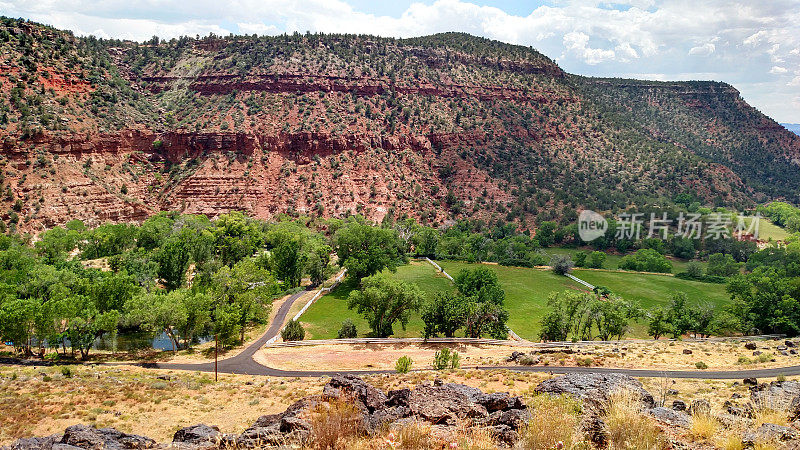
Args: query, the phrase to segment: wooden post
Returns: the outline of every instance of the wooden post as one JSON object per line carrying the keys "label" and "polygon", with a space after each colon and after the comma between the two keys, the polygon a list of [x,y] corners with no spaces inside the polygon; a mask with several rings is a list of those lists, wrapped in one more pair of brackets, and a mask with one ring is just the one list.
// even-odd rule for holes
{"label": "wooden post", "polygon": [[215,382],[218,381],[218,336],[215,332],[215,359],[214,364]]}

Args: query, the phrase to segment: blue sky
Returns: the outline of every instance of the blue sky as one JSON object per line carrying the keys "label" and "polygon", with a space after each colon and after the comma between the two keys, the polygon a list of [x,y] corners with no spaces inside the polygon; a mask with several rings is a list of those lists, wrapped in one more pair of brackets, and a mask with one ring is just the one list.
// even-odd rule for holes
{"label": "blue sky", "polygon": [[243,33],[273,34],[296,31],[348,32],[400,37],[418,36],[445,31],[461,31],[511,43],[532,46],[554,59],[568,72],[596,76],[615,76],[664,80],[718,80],[733,84],[747,101],[780,122],[800,123],[800,0],[605,0],[497,1],[465,0],[380,1],[358,0],[204,0],[182,1],[158,0],[0,0],[0,15],[28,18],[84,34],[140,40],[156,35],[167,38],[183,35]]}

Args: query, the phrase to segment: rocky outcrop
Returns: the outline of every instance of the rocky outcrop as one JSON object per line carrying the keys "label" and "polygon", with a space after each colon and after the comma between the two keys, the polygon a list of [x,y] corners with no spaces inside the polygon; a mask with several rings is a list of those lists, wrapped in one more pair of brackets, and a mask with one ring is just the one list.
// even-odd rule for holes
{"label": "rocky outcrop", "polygon": [[455,435],[455,426],[471,425],[487,430],[501,444],[513,444],[518,438],[517,432],[528,420],[527,408],[519,397],[513,397],[505,393],[486,394],[478,389],[458,384],[419,385],[415,388],[392,391],[387,394],[353,375],[334,376],[323,389],[322,395],[307,397],[295,402],[282,413],[261,416],[255,423],[240,434],[224,435],[217,427],[200,424],[177,430],[171,444],[157,444],[150,438],[123,433],[111,428],[96,429],[85,425],[77,425],[67,428],[63,435],[18,440],[1,450],[90,449],[104,449],[115,450],[171,447],[192,450],[226,448],[265,448],[301,445],[313,437],[313,415],[325,410],[332,401],[354,402],[362,417],[363,432],[370,433],[415,422],[427,423],[434,426],[437,436]]}
{"label": "rocky outcrop", "polygon": [[760,384],[751,388],[750,399],[755,408],[766,408],[776,410],[789,411],[794,399],[800,396],[800,382],[796,381],[774,381],[768,384]]}
{"label": "rocky outcrop", "polygon": [[645,390],[640,382],[626,375],[618,374],[576,373],[572,373],[545,381],[535,388],[536,393],[565,394],[570,395],[592,406],[600,407],[608,401],[608,395],[616,391],[631,391],[637,393],[645,406],[652,408],[654,404],[653,396]]}

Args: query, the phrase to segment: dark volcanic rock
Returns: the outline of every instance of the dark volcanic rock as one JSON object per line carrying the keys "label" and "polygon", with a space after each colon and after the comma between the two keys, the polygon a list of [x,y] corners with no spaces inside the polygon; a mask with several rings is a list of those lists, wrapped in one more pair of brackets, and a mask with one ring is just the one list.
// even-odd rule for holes
{"label": "dark volcanic rock", "polygon": [[744,347],[749,350],[754,350],[758,347],[757,346],[755,342],[749,342],[745,343]]}
{"label": "dark volcanic rock", "polygon": [[672,409],[676,411],[685,411],[687,410],[687,406],[685,402],[681,400],[674,400],[672,404]]}
{"label": "dark volcanic rock", "polygon": [[384,407],[388,400],[387,396],[381,391],[354,375],[336,375],[326,384],[323,390],[323,397],[327,399],[351,399],[360,401],[370,412]]}
{"label": "dark volcanic rock", "polygon": [[645,406],[651,409],[654,405],[654,400],[651,394],[645,390],[640,382],[629,376],[620,374],[572,373],[544,381],[535,388],[535,392],[555,394],[567,394],[592,405],[599,407],[607,401],[609,393],[620,390],[628,390],[638,393]]}
{"label": "dark volcanic rock", "polygon": [[800,395],[800,382],[794,381],[772,381],[769,385],[763,384],[752,388],[750,396],[753,404],[758,407],[763,406],[772,409],[788,410],[794,398]]}
{"label": "dark volcanic rock", "polygon": [[690,428],[692,423],[689,415],[684,412],[662,407],[658,407],[648,410],[648,413],[660,422],[664,423],[671,426],[676,426],[684,428]]}
{"label": "dark volcanic rock", "polygon": [[477,419],[488,417],[488,411],[484,406],[476,403],[460,389],[456,389],[452,385],[442,386],[419,386],[411,392],[409,399],[409,408],[412,414],[434,424],[456,425],[457,420],[466,418]]}
{"label": "dark volcanic rock", "polygon": [[748,377],[750,378],[744,378],[743,380],[743,384],[746,385],[754,386],[758,385],[758,383],[757,379],[753,377]]}
{"label": "dark volcanic rock", "polygon": [[75,425],[67,428],[64,433],[61,443],[85,449],[103,449],[107,450],[126,449],[145,449],[155,446],[155,441],[149,438],[137,435],[127,434],[112,428],[106,428],[98,429],[90,427],[86,425]]}
{"label": "dark volcanic rock", "polygon": [[52,449],[56,446],[63,450],[75,449],[79,448],[64,444],[60,444],[63,435],[50,435],[52,436],[24,438],[19,439],[6,446],[0,447],[3,450],[48,450]]}
{"label": "dark volcanic rock", "polygon": [[745,433],[742,440],[745,445],[752,445],[760,441],[783,441],[794,440],[800,438],[800,433],[792,428],[775,424],[765,423],[754,431]]}
{"label": "dark volcanic rock", "polygon": [[[356,421],[360,416],[362,431],[370,433],[387,429],[395,429],[405,424],[422,421],[430,424],[432,433],[439,437],[445,436],[455,437],[460,426],[476,427],[488,432],[496,439],[498,444],[512,446],[519,438],[518,430],[529,420],[530,415],[521,398],[504,393],[486,394],[479,389],[459,384],[441,383],[391,391],[387,395],[355,376],[336,376],[323,388],[323,395],[306,397],[297,401],[281,413],[261,416],[240,435],[225,435],[216,427],[200,424],[181,429],[176,432],[169,447],[184,450],[207,450],[229,448],[288,448],[308,445],[313,434],[313,416],[333,406],[332,400],[343,400],[357,406]],[[153,439],[124,433],[111,428],[97,429],[84,425],[75,425],[66,429],[63,435],[18,440],[1,450],[74,450],[78,448],[88,450],[132,450],[157,447]]]}
{"label": "dark volcanic rock", "polygon": [[173,442],[176,442],[200,445],[204,444],[208,445],[219,444],[222,440],[224,436],[217,427],[203,424],[198,424],[178,430],[174,435]]}

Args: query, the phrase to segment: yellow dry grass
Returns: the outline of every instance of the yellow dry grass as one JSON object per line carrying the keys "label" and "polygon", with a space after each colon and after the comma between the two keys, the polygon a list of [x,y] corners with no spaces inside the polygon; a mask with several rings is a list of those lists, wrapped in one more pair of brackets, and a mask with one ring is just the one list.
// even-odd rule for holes
{"label": "yellow dry grass", "polygon": [[611,449],[616,450],[660,450],[668,447],[668,442],[655,423],[653,419],[645,414],[642,409],[642,404],[638,393],[626,390],[619,390],[609,394],[607,402],[604,406],[603,419],[607,427]]}

